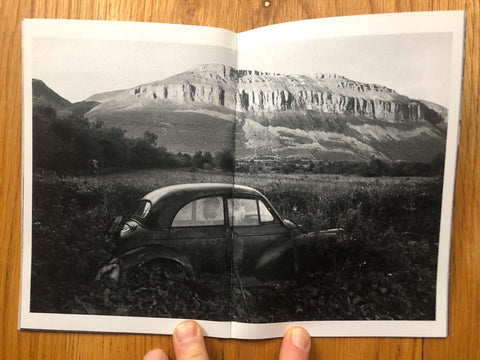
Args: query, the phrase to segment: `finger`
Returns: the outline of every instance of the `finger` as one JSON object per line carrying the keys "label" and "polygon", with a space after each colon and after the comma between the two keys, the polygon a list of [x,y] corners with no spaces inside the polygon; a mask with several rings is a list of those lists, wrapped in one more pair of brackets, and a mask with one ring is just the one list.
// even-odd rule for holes
{"label": "finger", "polygon": [[143,360],[169,360],[167,355],[160,349],[155,349],[150,351],[144,356]]}
{"label": "finger", "polygon": [[173,336],[173,342],[177,360],[208,360],[208,355],[206,349],[201,327],[194,321],[188,321],[180,323],[175,330]]}
{"label": "finger", "polygon": [[311,345],[311,341],[310,336],[307,331],[300,327],[293,327],[288,330],[284,336],[280,353],[279,360],[308,360]]}

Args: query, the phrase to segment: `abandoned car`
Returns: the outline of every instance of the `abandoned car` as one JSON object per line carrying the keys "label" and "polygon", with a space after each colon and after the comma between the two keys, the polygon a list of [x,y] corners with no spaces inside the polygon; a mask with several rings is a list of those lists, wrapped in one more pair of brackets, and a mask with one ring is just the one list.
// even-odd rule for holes
{"label": "abandoned car", "polygon": [[293,279],[320,261],[322,252],[328,243],[341,241],[341,230],[336,229],[307,233],[303,233],[300,227],[288,220],[282,218],[265,196],[255,189],[246,186],[227,184],[205,183],[207,184],[186,184],[169,186],[158,189],[144,196],[129,220],[123,223],[118,220],[119,228],[116,232],[117,242],[112,260],[101,268],[96,279],[107,277],[117,282],[122,280],[128,272],[140,266],[153,265],[159,267],[180,269],[186,273],[196,277],[203,273],[229,273],[237,279],[248,279],[252,282],[263,283],[273,280]]}

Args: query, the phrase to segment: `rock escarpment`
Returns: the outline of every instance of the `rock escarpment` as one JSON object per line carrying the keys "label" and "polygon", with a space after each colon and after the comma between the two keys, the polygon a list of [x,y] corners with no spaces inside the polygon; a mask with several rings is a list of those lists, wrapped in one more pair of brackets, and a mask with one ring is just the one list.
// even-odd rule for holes
{"label": "rock escarpment", "polygon": [[292,110],[311,110],[323,113],[359,116],[390,122],[404,122],[424,120],[436,122],[443,120],[440,114],[433,114],[428,106],[420,101],[410,99],[397,93],[393,90],[379,85],[359,83],[338,75],[332,74],[298,75],[265,74],[259,75],[238,76],[238,88],[236,96],[239,110],[252,113]]}
{"label": "rock escarpment", "polygon": [[236,72],[233,68],[223,65],[203,65],[195,69],[182,73],[173,76],[163,80],[149,84],[141,85],[130,90],[130,93],[140,98],[171,100],[177,103],[190,103],[195,102],[220,106],[224,106],[235,109],[235,90]]}
{"label": "rock escarpment", "polygon": [[130,90],[131,94],[139,98],[170,100],[177,103],[199,103],[220,106],[253,115],[290,110],[304,111],[309,110],[327,114],[358,116],[390,122],[407,122],[425,120],[432,123],[438,123],[446,120],[446,110],[438,111],[438,104],[434,108],[430,103],[411,99],[383,86],[357,82],[335,74],[289,75],[246,70],[236,70],[228,66],[211,64],[201,66],[197,68],[154,83],[141,85]]}
{"label": "rock escarpment", "polygon": [[139,97],[143,96],[149,99],[158,99],[171,100],[178,103],[197,102],[206,103],[218,106],[226,106],[226,93],[224,88],[220,86],[208,86],[200,84],[195,84],[188,83],[184,84],[159,84],[143,86],[138,87],[132,90],[131,94]]}
{"label": "rock escarpment", "polygon": [[320,112],[326,113],[361,116],[389,121],[416,121],[425,118],[426,107],[418,102],[400,102],[392,100],[374,99],[369,99],[344,95],[336,93],[310,90],[305,89],[294,92],[287,90],[277,90],[264,92],[263,90],[258,91],[252,90],[248,91],[242,90],[237,93],[237,103],[240,104],[239,108],[243,111],[257,112],[268,111],[301,110],[316,110]]}

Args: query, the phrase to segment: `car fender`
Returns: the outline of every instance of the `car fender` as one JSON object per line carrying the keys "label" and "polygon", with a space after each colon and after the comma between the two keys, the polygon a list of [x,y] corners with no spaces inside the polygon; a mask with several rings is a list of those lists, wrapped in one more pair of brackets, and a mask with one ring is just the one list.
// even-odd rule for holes
{"label": "car fender", "polygon": [[146,264],[154,260],[166,260],[173,261],[181,265],[186,270],[189,275],[193,274],[193,268],[189,259],[179,251],[165,246],[145,246],[126,252],[115,258],[101,268],[98,273],[96,279],[99,280],[103,275],[108,274],[114,281],[122,281],[126,273],[132,269],[141,265]]}
{"label": "car fender", "polygon": [[163,246],[147,246],[145,247],[141,247],[134,250],[128,252],[120,256],[125,268],[131,269],[132,268],[140,265],[145,264],[153,260],[163,259],[167,260],[171,260],[176,262],[183,266],[190,274],[194,272],[190,261],[187,256],[186,256],[179,251],[169,247]]}

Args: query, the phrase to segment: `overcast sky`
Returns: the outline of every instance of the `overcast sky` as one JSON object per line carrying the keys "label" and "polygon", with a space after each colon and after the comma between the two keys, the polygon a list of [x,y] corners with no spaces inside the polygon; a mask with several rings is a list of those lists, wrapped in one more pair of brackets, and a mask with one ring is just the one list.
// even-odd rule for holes
{"label": "overcast sky", "polygon": [[401,94],[414,98],[432,101],[447,106],[448,102],[452,41],[451,33],[425,33],[419,34],[381,35],[319,39],[285,43],[248,51],[242,56],[239,67],[283,73],[334,73],[342,75],[352,80],[368,83],[373,83],[386,86],[395,90]]}
{"label": "overcast sky", "polygon": [[33,56],[32,71],[33,77],[42,80],[53,90],[63,97],[72,102],[82,101],[96,93],[130,88],[138,85],[163,79],[169,76],[195,67],[202,64],[217,63],[235,66],[236,60],[235,52],[229,49],[213,46],[152,42],[70,39],[35,39],[33,46]]}
{"label": "overcast sky", "polygon": [[[287,74],[337,73],[353,80],[387,86],[406,96],[435,102],[447,107],[448,101],[452,41],[450,33],[429,33],[425,34],[389,35],[319,39],[279,44],[242,53],[239,64],[239,68],[279,72]],[[229,49],[211,46],[154,42],[59,39],[35,39],[33,47],[33,76],[42,80],[57,93],[72,102],[81,101],[96,93],[133,87],[137,85],[159,80],[202,64],[213,63],[222,63],[235,66],[235,53]]]}

